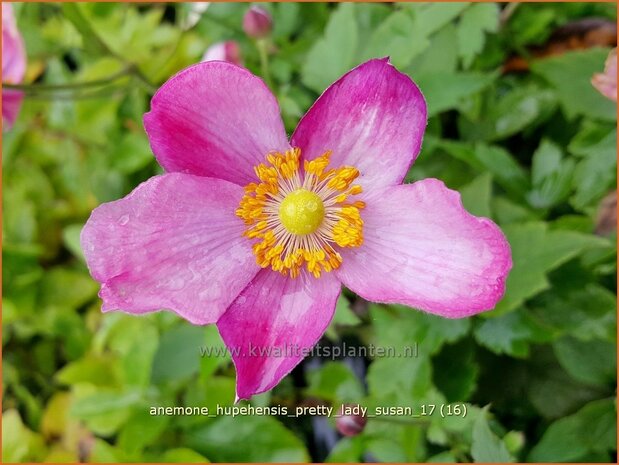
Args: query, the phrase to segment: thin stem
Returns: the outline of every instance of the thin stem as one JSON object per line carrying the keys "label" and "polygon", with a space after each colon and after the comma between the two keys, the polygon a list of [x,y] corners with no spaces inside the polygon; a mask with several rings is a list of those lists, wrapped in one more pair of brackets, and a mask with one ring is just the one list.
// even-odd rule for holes
{"label": "thin stem", "polygon": [[260,59],[261,71],[264,79],[268,87],[273,90],[273,83],[271,78],[269,66],[268,47],[268,43],[267,39],[257,39],[256,42],[256,46],[258,50]]}
{"label": "thin stem", "polygon": [[27,94],[33,93],[48,92],[69,91],[95,87],[101,87],[112,83],[122,77],[132,75],[130,67],[126,67],[121,70],[107,77],[89,81],[66,84],[15,84],[3,83],[2,86],[6,89],[20,90],[25,92]]}

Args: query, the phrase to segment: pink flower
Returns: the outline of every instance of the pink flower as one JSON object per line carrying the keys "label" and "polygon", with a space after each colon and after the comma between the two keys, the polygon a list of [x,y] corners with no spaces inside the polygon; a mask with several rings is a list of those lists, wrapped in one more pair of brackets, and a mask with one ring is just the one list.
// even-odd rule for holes
{"label": "pink flower", "polygon": [[504,292],[505,280],[512,263],[509,245],[499,228],[490,219],[474,217],[464,210],[459,194],[433,178],[405,185],[400,184],[419,152],[427,120],[425,100],[414,82],[384,59],[373,59],[355,68],[328,88],[303,118],[288,141],[276,99],[261,80],[244,69],[224,62],[199,63],[174,76],[158,90],[143,121],[154,153],[166,173],[143,183],[125,198],[95,208],[82,233],[81,242],[91,274],[102,286],[103,311],[123,310],[137,315],[166,307],[195,324],[216,323],[237,369],[237,397],[243,399],[272,388],[300,362],[330,324],[342,284],[367,300],[386,303],[400,303],[450,318],[464,317],[493,308]]}
{"label": "pink flower", "polygon": [[245,14],[243,20],[243,29],[247,36],[257,39],[263,38],[269,35],[272,29],[272,19],[270,14],[264,9],[258,6],[252,6]]}
{"label": "pink flower", "polygon": [[[2,3],[2,77],[3,83],[16,84],[22,82],[26,68],[26,56],[23,40],[17,28],[11,4],[7,3]],[[9,129],[14,123],[18,115],[23,97],[23,93],[19,91],[3,89],[2,94],[2,115],[4,128]]]}
{"label": "pink flower", "polygon": [[598,73],[594,75],[591,82],[594,87],[604,96],[612,100],[617,101],[617,58],[616,49],[614,49],[610,52],[605,64],[604,73]]}
{"label": "pink flower", "polygon": [[210,61],[226,61],[239,66],[243,65],[240,46],[236,41],[227,41],[223,42],[219,42],[212,45],[207,49],[201,61],[205,62]]}

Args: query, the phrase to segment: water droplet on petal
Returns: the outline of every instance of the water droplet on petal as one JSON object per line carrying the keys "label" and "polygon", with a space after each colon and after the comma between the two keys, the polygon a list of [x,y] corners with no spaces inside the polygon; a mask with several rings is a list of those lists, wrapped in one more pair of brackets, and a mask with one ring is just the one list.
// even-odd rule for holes
{"label": "water droplet on petal", "polygon": [[122,215],[118,220],[118,222],[119,224],[124,226],[125,225],[129,222],[129,215]]}

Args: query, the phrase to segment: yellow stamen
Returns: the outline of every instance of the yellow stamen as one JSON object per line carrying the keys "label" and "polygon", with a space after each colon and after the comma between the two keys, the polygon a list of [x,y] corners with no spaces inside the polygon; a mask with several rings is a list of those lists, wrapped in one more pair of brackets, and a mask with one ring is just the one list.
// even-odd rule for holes
{"label": "yellow stamen", "polygon": [[267,164],[261,164],[255,167],[255,173],[260,182],[248,184],[236,213],[248,226],[244,233],[249,239],[258,240],[252,247],[258,264],[264,268],[270,267],[274,270],[294,278],[298,276],[303,268],[317,278],[324,272],[330,272],[342,265],[342,258],[335,247],[359,247],[363,242],[363,222],[360,212],[365,206],[363,201],[346,202],[349,198],[362,192],[361,186],[351,184],[359,175],[359,170],[350,166],[328,169],[331,153],[327,152],[311,161],[305,161],[300,170],[300,150],[296,148],[283,153],[269,153],[266,157]]}

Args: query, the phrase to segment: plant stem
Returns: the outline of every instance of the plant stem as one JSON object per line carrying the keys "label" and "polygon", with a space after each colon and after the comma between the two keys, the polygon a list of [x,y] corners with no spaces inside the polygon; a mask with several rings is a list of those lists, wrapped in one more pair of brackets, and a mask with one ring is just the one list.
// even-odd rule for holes
{"label": "plant stem", "polygon": [[66,84],[12,84],[4,83],[2,84],[3,88],[23,91],[27,94],[34,93],[49,92],[68,91],[77,90],[94,87],[102,87],[112,83],[122,77],[131,75],[130,67],[126,67],[116,73],[112,74],[107,77],[89,81]]}
{"label": "plant stem", "polygon": [[271,78],[269,66],[268,47],[268,39],[257,39],[256,42],[256,46],[258,50],[260,59],[261,71],[263,77],[268,87],[273,91],[273,83]]}

